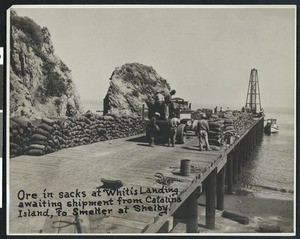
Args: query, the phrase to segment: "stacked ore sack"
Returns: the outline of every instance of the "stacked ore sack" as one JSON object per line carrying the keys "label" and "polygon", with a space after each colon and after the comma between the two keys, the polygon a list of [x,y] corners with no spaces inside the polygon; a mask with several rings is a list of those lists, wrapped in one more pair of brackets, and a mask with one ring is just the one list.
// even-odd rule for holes
{"label": "stacked ore sack", "polygon": [[144,121],[130,117],[116,117],[115,115],[109,114],[102,116],[88,112],[81,116],[68,118],[64,119],[54,119],[52,120],[43,118],[41,123],[36,128],[30,139],[30,144],[27,154],[36,156],[41,155],[59,150],[63,148],[66,148],[89,144],[96,142],[120,138],[131,136],[145,132],[145,125]]}
{"label": "stacked ore sack", "polygon": [[239,136],[240,135],[241,135],[253,124],[254,120],[252,115],[247,113],[240,113],[237,120],[234,122],[234,126],[235,130]]}
{"label": "stacked ore sack", "polygon": [[23,118],[14,118],[10,119],[10,157],[14,157],[20,155],[22,155],[26,153],[30,144],[30,138],[34,130],[34,127],[32,123],[27,120]]}
{"label": "stacked ore sack", "polygon": [[224,145],[229,145],[233,144],[235,140],[236,140],[253,124],[254,120],[252,115],[247,113],[243,113],[236,111],[227,111],[223,113],[222,118],[215,117],[212,115],[209,122],[208,121],[210,130],[208,134],[209,144],[213,150],[220,150],[220,147]]}
{"label": "stacked ore sack", "polygon": [[215,121],[208,121],[209,126],[208,139],[210,146],[212,150],[220,150],[220,148],[223,144],[222,139],[223,125],[223,121],[219,120]]}
{"label": "stacked ore sack", "polygon": [[191,116],[193,120],[197,120],[201,119],[201,114],[205,113],[203,114],[205,114],[207,118],[211,118],[211,117],[213,114],[213,110],[205,108],[201,108],[203,109],[198,109],[192,112],[192,116]]}
{"label": "stacked ore sack", "polygon": [[234,120],[232,119],[225,119],[224,122],[224,127],[223,138],[225,142],[225,144],[229,144],[229,145],[233,143],[234,137],[236,133],[233,123]]}
{"label": "stacked ore sack", "polygon": [[52,135],[55,128],[54,127],[55,122],[52,120],[45,118],[43,118],[40,124],[37,125],[34,130],[33,133],[30,138],[30,144],[27,153],[29,155],[33,155],[38,156],[55,151],[53,148],[54,148],[54,142],[52,139]]}

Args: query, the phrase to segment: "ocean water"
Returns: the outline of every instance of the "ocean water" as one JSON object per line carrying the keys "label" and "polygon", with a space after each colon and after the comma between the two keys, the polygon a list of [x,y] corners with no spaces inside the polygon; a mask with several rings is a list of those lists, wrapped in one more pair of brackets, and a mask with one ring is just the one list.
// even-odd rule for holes
{"label": "ocean water", "polygon": [[295,163],[294,156],[294,113],[293,109],[285,108],[265,108],[265,120],[269,118],[273,118],[277,119],[277,124],[279,127],[279,132],[268,135],[269,134],[264,134],[261,141],[257,145],[252,152],[251,157],[240,176],[240,182],[248,186],[257,186],[263,189],[267,190],[272,188],[281,190],[281,189],[289,191],[294,189],[294,167]]}
{"label": "ocean water", "polygon": [[[250,160],[247,163],[238,180],[244,185],[250,186],[255,186],[265,190],[272,188],[280,190],[284,189],[288,191],[294,189],[294,180],[295,182],[294,173],[294,126],[294,108],[264,108],[264,109],[266,115],[265,120],[269,118],[275,118],[280,129],[278,133],[274,133],[270,135],[264,133],[261,141],[257,145],[252,152]],[[103,109],[102,99],[98,101],[94,100],[83,100],[82,104],[85,111],[89,110],[95,112]],[[240,109],[237,107],[229,107],[232,109]],[[192,109],[197,109],[196,104]],[[205,106],[200,106],[197,108],[202,108]],[[225,109],[228,107],[222,107]]]}
{"label": "ocean water", "polygon": [[103,109],[103,101],[101,100],[82,100],[81,103],[84,111],[85,113],[88,109],[89,110],[94,113],[96,113],[98,111],[102,111]]}

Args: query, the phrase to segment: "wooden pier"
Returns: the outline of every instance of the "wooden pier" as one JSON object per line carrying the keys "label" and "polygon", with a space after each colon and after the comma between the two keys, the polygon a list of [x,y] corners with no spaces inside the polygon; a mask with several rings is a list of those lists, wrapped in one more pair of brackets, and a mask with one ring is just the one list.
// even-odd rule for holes
{"label": "wooden pier", "polygon": [[[49,233],[143,233],[170,232],[176,223],[183,222],[187,224],[186,233],[198,233],[198,199],[205,190],[206,204],[206,227],[212,230],[215,228],[215,210],[226,210],[224,203],[224,193],[232,194],[234,186],[253,149],[261,139],[263,132],[264,117],[256,118],[252,125],[229,147],[220,151],[198,151],[198,138],[190,137],[184,145],[177,145],[173,148],[161,146],[147,147],[146,143],[136,137],[102,142],[66,149],[50,154],[39,157],[23,156],[11,159],[10,166],[10,195],[11,199],[10,218],[10,233],[28,232],[25,230],[32,230],[36,232]],[[155,188],[162,188],[154,175],[159,173],[166,177],[178,179],[168,186],[178,189],[181,201],[170,203],[168,213],[159,216],[157,211],[135,212],[105,216],[96,215],[80,216],[80,226],[74,224],[74,217],[55,218],[57,223],[67,220],[71,222],[69,227],[53,227],[53,220],[48,218],[41,223],[38,218],[29,218],[29,225],[23,225],[22,218],[17,217],[17,203],[16,196],[20,189],[32,192],[41,192],[45,189],[55,192],[76,189],[89,191],[101,186],[101,178],[113,180],[120,180],[126,187]],[[174,169],[179,168],[181,159],[190,159],[190,163],[195,170],[185,177],[172,173]]]}

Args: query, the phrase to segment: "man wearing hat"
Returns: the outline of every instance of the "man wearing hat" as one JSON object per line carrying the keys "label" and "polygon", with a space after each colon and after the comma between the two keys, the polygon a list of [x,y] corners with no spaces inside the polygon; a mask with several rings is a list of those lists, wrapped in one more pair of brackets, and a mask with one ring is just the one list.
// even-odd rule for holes
{"label": "man wearing hat", "polygon": [[206,119],[206,115],[203,113],[200,114],[201,119],[198,122],[197,127],[197,131],[199,139],[199,150],[202,151],[204,150],[204,145],[206,146],[206,150],[210,151],[211,150],[209,145],[208,138],[209,126],[207,120],[204,119]]}

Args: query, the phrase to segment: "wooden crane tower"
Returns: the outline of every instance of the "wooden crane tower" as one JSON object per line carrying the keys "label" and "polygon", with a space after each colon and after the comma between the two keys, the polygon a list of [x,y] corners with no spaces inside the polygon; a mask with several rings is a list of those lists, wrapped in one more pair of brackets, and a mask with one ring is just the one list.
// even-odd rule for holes
{"label": "wooden crane tower", "polygon": [[[250,75],[248,89],[246,101],[246,105],[245,106],[251,110],[251,112],[255,114],[261,111],[261,103],[259,86],[257,69],[252,69]],[[257,111],[258,109],[259,106],[259,111]]]}

